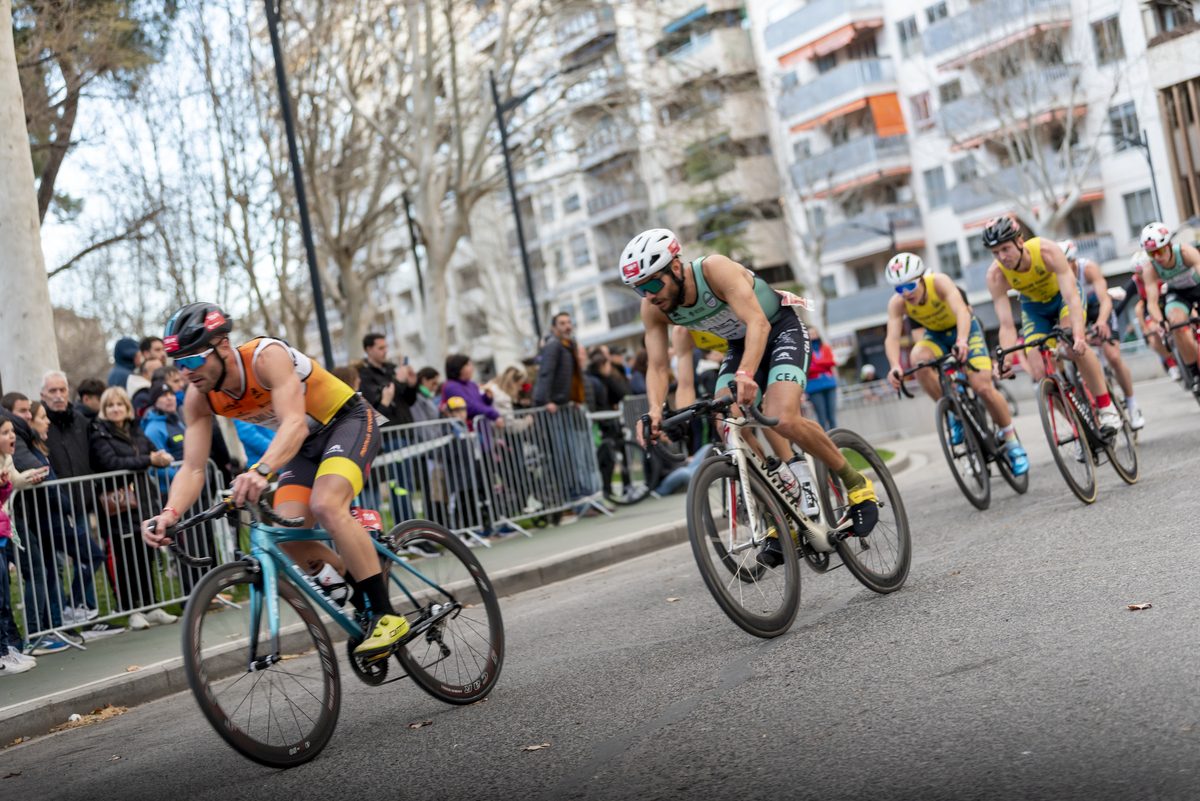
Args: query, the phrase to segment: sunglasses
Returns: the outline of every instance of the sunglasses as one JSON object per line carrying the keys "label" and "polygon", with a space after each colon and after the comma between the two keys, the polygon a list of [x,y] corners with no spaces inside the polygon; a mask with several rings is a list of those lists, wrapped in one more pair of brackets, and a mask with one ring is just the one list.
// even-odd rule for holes
{"label": "sunglasses", "polygon": [[908,283],[896,286],[895,290],[897,294],[902,294],[915,291],[920,284],[920,281],[913,281]]}
{"label": "sunglasses", "polygon": [[644,283],[633,287],[633,288],[640,296],[645,297],[655,294],[663,289],[666,285],[664,281],[660,278],[652,278]]}
{"label": "sunglasses", "polygon": [[205,362],[210,354],[214,352],[215,348],[211,348],[197,354],[175,358],[175,365],[181,370],[193,371],[200,368]]}

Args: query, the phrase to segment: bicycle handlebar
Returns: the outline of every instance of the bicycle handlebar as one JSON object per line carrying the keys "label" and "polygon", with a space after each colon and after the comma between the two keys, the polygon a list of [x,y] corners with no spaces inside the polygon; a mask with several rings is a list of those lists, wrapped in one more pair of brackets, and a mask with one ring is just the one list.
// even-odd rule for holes
{"label": "bicycle handlebar", "polygon": [[[191,568],[206,568],[212,565],[213,561],[212,557],[196,557],[186,552],[179,542],[179,534],[200,524],[228,515],[236,514],[239,509],[232,504],[232,499],[227,499],[185,520],[181,520],[167,529],[165,535],[171,538],[170,549],[181,562]],[[281,527],[296,528],[304,526],[304,518],[290,518],[280,515],[271,508],[264,499],[260,499],[256,505],[246,505],[241,508],[247,508],[259,522],[265,520]],[[152,524],[150,530],[155,531],[156,525]]]}
{"label": "bicycle handlebar", "polygon": [[1183,321],[1167,326],[1167,331],[1173,331],[1179,328],[1182,328],[1193,324],[1200,323],[1200,317],[1191,317]]}
{"label": "bicycle handlebar", "polygon": [[904,379],[923,369],[939,367],[944,364],[953,361],[956,367],[961,367],[965,366],[968,371],[975,372],[980,371],[968,361],[964,363],[957,360],[953,353],[948,353],[913,366],[902,372],[899,389],[897,393],[909,398],[916,397],[908,391],[904,384]]}

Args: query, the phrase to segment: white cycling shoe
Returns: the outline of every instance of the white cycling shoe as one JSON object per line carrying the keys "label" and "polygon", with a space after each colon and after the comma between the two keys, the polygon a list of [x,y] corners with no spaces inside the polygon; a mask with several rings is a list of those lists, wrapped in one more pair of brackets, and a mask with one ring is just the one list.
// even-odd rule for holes
{"label": "white cycling shoe", "polygon": [[1127,409],[1129,419],[1132,430],[1136,431],[1142,429],[1145,423],[1143,415],[1140,408],[1134,408],[1132,409]]}
{"label": "white cycling shoe", "polygon": [[1107,434],[1118,431],[1122,426],[1121,418],[1118,412],[1114,406],[1110,405],[1098,410],[1098,425],[1102,433]]}

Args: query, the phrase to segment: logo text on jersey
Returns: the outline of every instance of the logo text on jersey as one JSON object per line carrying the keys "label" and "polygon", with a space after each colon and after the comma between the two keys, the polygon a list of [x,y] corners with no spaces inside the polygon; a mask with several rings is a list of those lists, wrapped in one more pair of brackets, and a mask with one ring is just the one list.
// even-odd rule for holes
{"label": "logo text on jersey", "polygon": [[205,318],[205,329],[210,331],[215,329],[226,323],[226,320],[220,312],[215,310],[209,312]]}
{"label": "logo text on jersey", "polygon": [[338,444],[334,444],[326,451],[326,455],[334,453],[343,453],[344,451],[342,447]]}

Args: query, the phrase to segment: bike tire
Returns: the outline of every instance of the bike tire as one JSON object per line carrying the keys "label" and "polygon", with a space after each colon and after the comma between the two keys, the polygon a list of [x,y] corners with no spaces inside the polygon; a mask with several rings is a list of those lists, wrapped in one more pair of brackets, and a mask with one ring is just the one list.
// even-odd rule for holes
{"label": "bike tire", "polygon": [[1019,494],[1024,494],[1028,491],[1029,485],[1029,470],[1019,476],[1014,473],[1010,462],[1003,452],[997,452],[994,460],[1001,476],[1010,487]]}
{"label": "bike tire", "polygon": [[[430,613],[435,604],[462,603],[463,607],[396,651],[397,660],[418,685],[431,696],[448,704],[465,705],[485,698],[498,679],[503,665],[505,642],[501,612],[494,588],[476,557],[459,538],[443,526],[424,520],[408,520],[392,528],[382,541],[397,555],[404,555],[410,567],[419,572],[425,581],[389,560],[385,560],[392,579],[389,590],[398,584],[407,589],[402,598],[393,598],[393,608],[414,626]],[[439,555],[416,556],[408,549],[414,548]]]}
{"label": "bike tire", "polygon": [[1015,398],[1004,384],[1000,382],[994,382],[994,385],[1004,398],[1007,406],[1012,417],[1018,416],[1019,412],[1019,405]]}
{"label": "bike tire", "polygon": [[[218,593],[239,597],[241,587],[262,594],[262,574],[243,561],[214,567],[194,588],[185,609],[183,619],[183,663],[189,686],[208,723],[232,748],[253,761],[274,768],[291,768],[315,758],[326,746],[336,726],[340,708],[341,690],[336,653],[318,613],[299,590],[281,576],[277,584],[280,603],[280,646],[284,660],[251,673],[248,668],[251,601],[245,600],[235,607],[217,601]],[[261,605],[258,656],[263,658],[271,651],[264,601]],[[272,722],[280,741],[271,742]],[[287,619],[293,615],[299,618],[298,626]],[[251,698],[264,683],[263,694]],[[225,685],[225,680],[239,673],[239,677]],[[306,656],[315,649],[318,659]],[[280,708],[271,706],[278,699]]]}
{"label": "bike tire", "polygon": [[[651,453],[647,453],[638,443],[627,440],[609,440],[602,447],[609,448],[613,456],[614,468],[613,472],[614,492],[606,496],[606,500],[618,506],[630,506],[640,502],[649,496],[651,489],[657,486],[661,481],[659,460]],[[619,492],[615,491],[618,478],[622,484]]]}
{"label": "bike tire", "polygon": [[[1045,434],[1056,463],[1064,479],[1073,493],[1084,503],[1094,503],[1097,493],[1094,459],[1081,422],[1075,408],[1063,395],[1058,384],[1048,375],[1038,386],[1038,406]],[[1071,435],[1065,439],[1059,434],[1059,428],[1065,427],[1071,428]],[[1073,473],[1073,463],[1078,463],[1084,469],[1078,478]],[[1081,452],[1077,455],[1071,446],[1071,442],[1078,443]]]}
{"label": "bike tire", "polygon": [[[866,587],[876,593],[887,594],[899,590],[905,583],[911,563],[911,538],[905,507],[893,478],[885,463],[872,446],[859,435],[846,429],[833,429],[828,432],[829,437],[843,454],[854,453],[867,464],[868,474],[874,472],[876,493],[881,503],[878,523],[873,531],[865,537],[855,536],[835,540],[836,549],[847,569]],[[830,471],[830,492],[847,500],[840,506],[834,505],[832,520],[840,521],[848,510],[848,499],[838,476]],[[884,553],[883,543],[887,544],[888,553]]]}
{"label": "bike tire", "polygon": [[1118,475],[1128,484],[1136,484],[1140,475],[1140,466],[1136,447],[1137,437],[1137,432],[1133,431],[1124,403],[1118,403],[1114,398],[1114,404],[1122,421],[1122,426],[1113,439],[1106,447],[1109,459]]}
{"label": "bike tire", "polygon": [[[689,537],[702,578],[719,606],[734,623],[751,635],[766,639],[781,635],[791,627],[799,608],[801,592],[798,549],[793,543],[785,543],[782,549],[784,561],[779,567],[769,568],[759,564],[756,557],[761,548],[750,547],[733,554],[722,539],[728,529],[716,524],[710,529],[706,520],[720,523],[723,519],[713,513],[713,501],[720,505],[720,495],[714,499],[709,490],[713,486],[738,486],[738,469],[726,455],[716,455],[705,460],[688,483],[687,514]],[[791,528],[774,495],[760,476],[751,469],[749,494],[758,505],[764,529],[774,527],[777,537],[791,537]],[[749,527],[737,526],[734,530],[749,542]],[[746,493],[738,492],[736,506],[744,504]],[[726,563],[731,559],[737,563],[732,567]],[[713,547],[714,541],[722,546],[718,549]],[[749,581],[745,578],[752,574],[756,577]]]}
{"label": "bike tire", "polygon": [[[937,401],[935,413],[939,438],[947,462],[961,491],[977,509],[986,510],[990,504],[991,495],[990,484],[990,471],[987,466],[987,458],[971,425],[956,411],[953,402],[944,396]],[[959,414],[962,440],[958,445],[952,444],[949,417],[952,413]]]}

